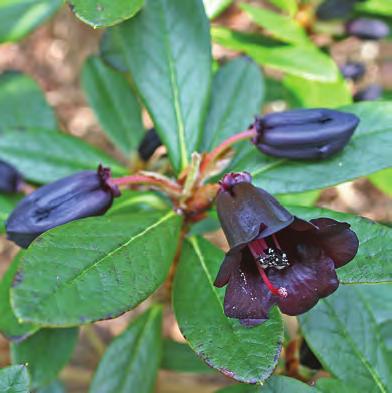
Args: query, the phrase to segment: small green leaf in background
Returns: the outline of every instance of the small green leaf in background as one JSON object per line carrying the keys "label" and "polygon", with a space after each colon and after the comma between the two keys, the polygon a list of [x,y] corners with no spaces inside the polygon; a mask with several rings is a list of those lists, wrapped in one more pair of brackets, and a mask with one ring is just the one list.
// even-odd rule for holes
{"label": "small green leaf in background", "polygon": [[192,152],[196,150],[200,141],[202,128],[204,123],[209,96],[211,73],[211,57],[209,25],[201,0],[146,0],[145,7],[136,17],[111,29],[109,34],[114,35],[109,41],[121,48],[127,67],[131,74],[138,90],[154,122],[156,129],[167,148],[172,164],[177,172],[186,167]]}
{"label": "small green leaf in background", "polygon": [[132,92],[130,85],[125,76],[116,71],[104,64],[100,58],[95,56],[88,59],[85,64],[82,73],[82,85],[88,100],[104,131],[116,146],[124,153],[128,155],[131,150],[136,150],[140,141],[144,134],[144,127],[142,121],[140,105]]}
{"label": "small green leaf in background", "polygon": [[107,215],[124,214],[146,211],[167,210],[169,207],[169,203],[162,198],[159,194],[152,191],[121,190],[121,197],[115,199],[113,205],[107,213]]}
{"label": "small green leaf in background", "polygon": [[337,82],[329,82],[331,83],[313,81],[293,75],[287,75],[283,80],[283,85],[294,94],[304,107],[317,107],[336,108],[340,106],[351,104],[352,102],[351,92],[347,83],[343,78],[339,76]]}
{"label": "small green leaf in background", "polygon": [[298,11],[297,0],[268,0],[268,2],[274,5],[282,10],[287,12],[292,18]]}
{"label": "small green leaf in background", "polygon": [[319,378],[321,379],[317,380],[316,387],[321,393],[358,393],[358,387],[353,386],[332,378]]}
{"label": "small green leaf in background", "polygon": [[302,106],[296,95],[290,90],[286,88],[283,84],[281,80],[272,79],[270,76],[265,78],[266,91],[265,104],[275,101],[284,101],[288,109],[296,108]]}
{"label": "small green leaf in background", "polygon": [[290,207],[289,210],[297,216],[307,220],[320,217],[329,217],[344,222],[348,222],[359,238],[360,244],[358,252],[355,258],[350,262],[336,271],[341,282],[346,284],[369,283],[392,282],[392,246],[391,242],[385,243],[385,239],[391,238],[392,234],[392,229],[376,223],[364,218],[349,214],[336,212],[326,209],[297,207]]}
{"label": "small green leaf in background", "polygon": [[5,135],[0,138],[0,158],[15,166],[26,179],[38,183],[48,183],[83,170],[96,170],[100,163],[111,168],[114,176],[126,174],[126,169],[121,167],[119,163],[107,155],[78,138],[59,132],[32,131],[27,133],[10,133]]}
{"label": "small green leaf in background", "polygon": [[162,359],[161,368],[164,369],[178,372],[195,373],[212,373],[215,371],[206,365],[191,349],[187,344],[184,344],[167,339],[163,343],[163,355]]}
{"label": "small green leaf in background", "polygon": [[[0,75],[0,116],[1,120],[0,129],[0,135],[8,131],[27,131],[33,129],[39,129],[52,130],[57,129],[57,121],[55,117],[53,109],[49,106],[41,89],[35,81],[28,76],[16,71],[7,71]],[[0,7],[0,15],[1,15],[1,4]]]}
{"label": "small green leaf in background", "polygon": [[259,151],[250,143],[238,154],[227,171],[245,171],[251,172],[255,186],[265,187],[269,193],[278,194],[296,193],[330,186],[373,173],[382,169],[392,167],[392,156],[389,148],[392,143],[392,102],[366,102],[338,108],[338,109],[356,114],[361,120],[349,144],[342,151],[325,160],[317,161],[306,161],[282,159],[266,156]]}
{"label": "small green leaf in background", "polygon": [[55,381],[48,386],[38,389],[36,393],[66,393],[64,386],[61,382],[57,381]]}
{"label": "small green leaf in background", "polygon": [[221,227],[217,214],[216,209],[212,209],[208,211],[206,218],[192,225],[189,235],[191,236],[202,235],[209,232],[213,232],[219,230]]}
{"label": "small green leaf in background", "polygon": [[364,12],[377,14],[384,15],[388,17],[392,16],[392,4],[390,1],[382,0],[366,0],[368,1],[363,1],[355,3],[355,9],[360,12]]}
{"label": "small green leaf in background", "polygon": [[254,116],[260,113],[262,102],[264,95],[264,85],[262,73],[257,65],[252,60],[241,57],[225,64],[214,76],[212,87],[212,96],[209,111],[204,129],[202,150],[207,151],[212,149],[231,136],[246,129],[249,125],[254,120]]}
{"label": "small green leaf in background", "polygon": [[115,33],[112,29],[106,29],[102,35],[99,46],[99,54],[102,59],[105,63],[111,67],[116,70],[124,73],[128,71],[128,69],[122,47],[121,37]]}
{"label": "small green leaf in background", "polygon": [[3,393],[29,393],[30,391],[29,387],[30,383],[30,380],[26,366],[22,365],[16,365],[0,369],[0,391]]}
{"label": "small green leaf in background", "polygon": [[89,390],[92,393],[150,393],[153,391],[162,354],[162,340],[161,335],[162,311],[160,306],[154,306],[135,320],[129,326],[121,335],[114,339],[106,351],[99,365]]}
{"label": "small green leaf in background", "polygon": [[392,167],[391,169],[387,169],[376,173],[369,176],[369,180],[378,188],[385,193],[390,196],[392,196]]}
{"label": "small green leaf in background", "polygon": [[50,230],[33,242],[24,254],[20,268],[21,278],[11,291],[12,303],[16,314],[21,320],[32,321],[48,326],[74,326],[98,320],[114,318],[136,306],[154,292],[165,280],[176,251],[182,219],[173,212],[153,213],[118,215],[107,217],[93,217],[73,222]]}
{"label": "small green leaf in background", "polygon": [[5,231],[5,221],[8,217],[9,215],[15,207],[21,197],[21,195],[16,195],[0,194],[0,233],[6,232]]}
{"label": "small green leaf in background", "polygon": [[[320,393],[315,388],[305,384],[295,379],[283,376],[272,376],[261,386],[252,386],[243,384],[239,385],[234,385],[220,390],[215,393]],[[337,393],[343,393],[341,392],[334,392]]]}
{"label": "small green leaf in background", "polygon": [[144,0],[68,0],[75,15],[84,22],[96,28],[111,26],[121,22],[132,17],[140,10],[144,3]]}
{"label": "small green leaf in background", "polygon": [[215,288],[213,282],[223,258],[223,252],[202,238],[193,238],[185,243],[175,278],[173,292],[173,302],[175,314],[181,331],[186,338],[190,346],[207,364],[233,379],[243,382],[252,383],[262,382],[270,376],[276,365],[280,354],[283,337],[283,326],[279,312],[276,308],[271,311],[269,320],[255,328],[246,328],[240,325],[238,320],[227,318],[224,314],[223,307],[224,289]]}
{"label": "small green leaf in background", "polygon": [[292,194],[278,195],[277,198],[280,203],[284,205],[300,206],[307,207],[313,207],[319,197],[321,192],[320,190],[314,190],[312,191],[308,191],[308,192]]}
{"label": "small green leaf in background", "polygon": [[203,0],[204,5],[207,16],[211,19],[213,19],[218,16],[232,4],[234,0]]}
{"label": "small green leaf in background", "polygon": [[49,19],[63,4],[63,0],[2,0],[0,3],[0,43],[18,41]]}
{"label": "small green leaf in background", "polygon": [[212,38],[216,43],[233,50],[245,53],[251,57],[262,66],[269,67],[282,71],[288,74],[299,76],[307,79],[328,82],[333,82],[337,79],[339,72],[336,65],[332,59],[314,46],[310,45],[292,46],[294,45],[284,45],[278,42],[274,42],[268,41],[257,35],[237,32],[221,27],[213,27],[211,30]]}
{"label": "small green leaf in background", "polygon": [[298,23],[296,20],[288,16],[279,14],[262,7],[257,7],[244,3],[240,4],[241,9],[245,11],[252,20],[260,26],[265,29],[275,38],[287,43],[299,45],[311,45],[311,44],[303,28]]}
{"label": "small green leaf in background", "polygon": [[31,378],[31,386],[34,388],[44,386],[52,382],[71,357],[78,338],[78,328],[72,328],[68,329],[42,329],[29,338],[20,343],[11,343],[11,356],[13,364],[26,364]]}
{"label": "small green leaf in background", "polygon": [[38,327],[31,324],[21,324],[16,318],[10,304],[10,291],[14,277],[19,265],[23,252],[20,252],[14,259],[6,272],[0,282],[0,331],[8,340],[22,340],[37,331]]}
{"label": "small green leaf in background", "polygon": [[301,329],[309,346],[326,369],[334,376],[360,391],[371,393],[387,393],[392,391],[392,363],[388,359],[388,355],[377,324],[372,308],[372,304],[367,301],[355,286],[341,286],[334,294],[322,300],[310,311],[299,317]]}

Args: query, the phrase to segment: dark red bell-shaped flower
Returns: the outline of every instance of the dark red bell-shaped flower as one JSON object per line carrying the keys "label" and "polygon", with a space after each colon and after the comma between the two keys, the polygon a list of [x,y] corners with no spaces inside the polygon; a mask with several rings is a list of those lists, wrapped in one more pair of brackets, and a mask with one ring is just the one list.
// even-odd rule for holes
{"label": "dark red bell-shaped flower", "polygon": [[265,154],[276,157],[283,158],[307,160],[325,159],[341,150],[347,145],[359,122],[359,118],[353,114],[329,109],[300,109],[282,112],[271,113],[261,117],[257,118],[254,125],[258,135],[252,140],[259,150]]}
{"label": "dark red bell-shaped flower", "polygon": [[316,218],[309,222],[296,217],[279,204],[277,200],[261,188],[254,187],[250,181],[250,175],[242,173],[237,174],[229,173],[220,181],[221,187],[217,197],[217,209],[219,218],[230,248],[225,257],[215,281],[217,287],[227,286],[224,304],[225,313],[228,317],[240,319],[244,324],[254,325],[267,319],[270,308],[276,303],[283,313],[290,315],[298,315],[307,311],[315,305],[319,299],[332,294],[338,287],[339,283],[335,270],[350,261],[356,254],[359,243],[357,236],[350,228],[349,224],[336,221],[329,218]]}
{"label": "dark red bell-shaped flower", "polygon": [[110,169],[99,166],[98,171],[83,171],[46,185],[38,189],[20,201],[6,222],[7,237],[23,248],[27,248],[36,237],[50,229],[69,222],[86,217],[102,215],[110,208],[113,202],[113,198],[120,195],[119,189],[110,183]]}
{"label": "dark red bell-shaped flower", "polygon": [[18,171],[14,167],[9,164],[5,162],[0,160],[0,192],[9,193],[15,193],[19,191],[22,184],[22,178]]}

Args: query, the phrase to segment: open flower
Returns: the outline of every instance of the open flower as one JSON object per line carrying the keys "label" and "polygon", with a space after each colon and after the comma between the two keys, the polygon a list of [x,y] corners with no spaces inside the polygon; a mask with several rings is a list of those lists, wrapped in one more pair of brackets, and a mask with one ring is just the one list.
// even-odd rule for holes
{"label": "open flower", "polygon": [[244,324],[253,325],[267,320],[270,308],[276,303],[282,312],[289,315],[299,315],[309,310],[322,298],[332,294],[338,287],[339,283],[335,270],[350,261],[356,254],[359,243],[357,236],[350,228],[349,224],[336,221],[329,218],[319,218],[308,221],[303,220],[294,216],[278,203],[278,201],[265,191],[252,185],[250,174],[238,173],[229,173],[222,179],[220,192],[217,197],[217,207],[219,218],[230,248],[224,259],[214,284],[218,287],[227,286],[224,304],[225,313],[228,317],[240,319]]}
{"label": "open flower", "polygon": [[81,218],[103,215],[111,206],[113,202],[113,198],[120,195],[118,187],[110,183],[110,169],[100,166],[97,171],[82,171],[43,186],[21,200],[9,217],[6,223],[7,238],[23,248],[27,248],[36,237],[50,229]]}

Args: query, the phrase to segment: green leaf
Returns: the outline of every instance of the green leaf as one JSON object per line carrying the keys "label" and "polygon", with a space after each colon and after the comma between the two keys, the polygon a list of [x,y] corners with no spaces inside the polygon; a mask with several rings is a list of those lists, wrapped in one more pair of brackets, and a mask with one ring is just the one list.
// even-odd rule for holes
{"label": "green leaf", "polygon": [[301,192],[331,186],[363,176],[392,166],[392,156],[389,148],[392,142],[392,102],[366,102],[341,108],[341,110],[356,114],[361,120],[359,125],[349,143],[344,150],[325,160],[317,161],[299,161],[270,157],[262,154],[252,144],[247,143],[234,160],[231,166],[227,171],[241,171],[246,170],[252,174],[255,185],[263,187],[273,194],[281,194]]}
{"label": "green leaf", "polygon": [[281,15],[277,13],[261,7],[256,7],[245,3],[241,3],[240,8],[245,11],[252,20],[260,26],[265,29],[275,38],[281,41],[297,45],[309,45],[310,42],[304,30],[295,19],[285,15]]}
{"label": "green leaf", "polygon": [[241,325],[238,320],[228,318],[224,315],[223,306],[224,289],[215,288],[213,282],[223,258],[223,252],[202,238],[191,238],[184,246],[174,283],[173,296],[174,309],[181,331],[194,351],[210,366],[230,377],[239,381],[250,383],[262,382],[271,375],[278,361],[283,338],[283,330],[282,321],[278,311],[275,307],[270,314],[270,319],[264,323],[254,328],[246,328]]}
{"label": "green leaf", "polygon": [[314,191],[310,191],[302,193],[288,194],[278,195],[277,198],[280,203],[284,205],[289,205],[309,207],[313,206],[316,202],[319,197],[321,192],[318,190],[312,190]]}
{"label": "green leaf", "polygon": [[[19,72],[13,71],[8,71],[0,75],[0,116],[1,120],[0,131],[0,135],[8,131],[25,131],[33,129],[39,129],[52,130],[57,128],[57,122],[53,110],[49,106],[42,91],[36,82],[29,77]],[[35,0],[29,3],[38,2]]]}
{"label": "green leaf", "polygon": [[341,268],[337,269],[337,273],[341,282],[346,284],[392,282],[392,244],[383,240],[391,238],[392,234],[392,229],[363,218],[353,215],[331,211],[331,210],[315,208],[292,207],[288,209],[297,216],[307,220],[320,217],[329,217],[339,221],[348,222],[357,235],[360,241],[359,249],[356,258]]}
{"label": "green leaf", "polygon": [[63,4],[63,0],[1,0],[0,5],[0,42],[11,42],[20,40],[39,26],[52,16]]}
{"label": "green leaf", "polygon": [[392,388],[392,363],[388,362],[385,346],[381,339],[379,330],[370,304],[364,298],[355,286],[341,286],[336,293],[320,301],[312,310],[300,317],[301,328],[308,344],[326,369],[334,376],[352,386],[356,386],[358,391],[362,391],[370,393],[389,393]]}
{"label": "green leaf", "polygon": [[128,69],[131,73],[137,88],[154,122],[156,129],[167,148],[173,165],[176,171],[183,169],[188,163],[191,153],[197,149],[200,139],[208,102],[211,73],[211,62],[209,24],[205,14],[202,1],[196,0],[146,0],[146,4],[142,11],[133,19],[110,30],[113,36],[110,41],[115,42],[116,47],[121,47]]}
{"label": "green leaf", "polygon": [[0,369],[0,391],[3,393],[30,393],[29,387],[30,381],[26,366],[22,365],[16,365]]}
{"label": "green leaf", "polygon": [[176,372],[197,373],[211,373],[215,371],[199,359],[187,344],[181,344],[181,343],[166,339],[163,344],[163,356],[161,366],[162,369],[176,371]]}
{"label": "green leaf", "polygon": [[145,393],[150,393],[153,391],[161,358],[162,348],[161,328],[162,320],[162,310],[160,306],[154,306],[130,324],[126,331],[116,338],[107,349],[98,367],[89,391],[92,393],[126,393],[130,392]]}
{"label": "green leaf", "polygon": [[34,241],[24,255],[20,268],[20,279],[13,287],[11,295],[15,313],[21,320],[34,322],[48,326],[72,326],[102,319],[113,318],[133,308],[155,291],[165,280],[176,251],[182,219],[173,212],[163,213],[146,213],[142,214],[118,215],[107,217],[93,217],[73,222],[49,231]]}
{"label": "green leaf", "polygon": [[27,133],[12,133],[4,135],[0,139],[0,158],[15,166],[23,175],[28,180],[39,183],[47,183],[72,174],[78,171],[85,170],[95,170],[100,163],[110,167],[115,175],[120,175],[125,173],[126,169],[121,167],[119,163],[102,152],[78,138],[59,132],[32,131]]}
{"label": "green leaf", "polygon": [[263,386],[252,386],[243,384],[235,385],[222,389],[215,393],[319,393],[316,389],[299,381],[295,379],[283,376],[273,376],[267,380]]}
{"label": "green leaf", "polygon": [[266,91],[266,95],[265,100],[267,106],[269,102],[278,101],[284,101],[284,102],[288,108],[296,108],[301,106],[301,105],[296,96],[289,90],[284,86],[281,80],[273,79],[269,77],[265,78]]}
{"label": "green leaf", "polygon": [[304,107],[321,107],[334,108],[352,103],[351,93],[348,85],[343,78],[339,77],[337,81],[329,83],[313,81],[296,76],[288,75],[283,79],[283,83],[298,99]]}
{"label": "green leaf", "polygon": [[31,386],[34,388],[47,385],[55,379],[60,371],[70,359],[78,338],[78,328],[72,328],[68,329],[42,329],[27,339],[20,343],[11,343],[11,356],[13,364],[17,363],[26,364],[31,376]]}
{"label": "green leaf", "polygon": [[128,155],[131,150],[136,150],[144,134],[144,128],[141,116],[141,108],[131,89],[126,77],[103,63],[99,57],[94,56],[89,58],[85,64],[82,73],[82,85],[88,100],[105,132],[115,145],[123,152]]}
{"label": "green leaf", "polygon": [[0,233],[6,232],[5,231],[5,226],[4,224],[9,215],[15,207],[21,197],[20,195],[16,195],[0,194]]}
{"label": "green leaf", "polygon": [[96,28],[111,26],[119,23],[134,16],[141,8],[144,4],[144,0],[115,0],[117,1],[109,0],[69,0],[72,9],[76,16],[84,22]]}
{"label": "green leaf", "polygon": [[212,87],[212,96],[209,111],[204,129],[202,150],[207,151],[217,146],[224,140],[248,127],[253,120],[255,115],[259,114],[264,94],[264,88],[263,77],[258,66],[251,61],[245,58],[238,58],[222,66],[214,77]]}
{"label": "green leaf", "polygon": [[269,2],[270,3],[283,10],[284,11],[286,11],[289,15],[293,17],[297,13],[298,9],[297,3],[296,0],[268,0]]}
{"label": "green leaf", "polygon": [[321,379],[317,380],[316,386],[319,391],[323,393],[358,393],[357,387],[350,385],[344,383],[338,380],[330,378],[319,378]]}
{"label": "green leaf", "polygon": [[57,381],[55,381],[48,386],[38,389],[36,393],[66,393],[64,386],[61,382]]}
{"label": "green leaf", "polygon": [[225,10],[233,3],[233,0],[203,0],[204,5],[207,16],[211,19],[213,19],[218,16]]}
{"label": "green leaf", "polygon": [[392,196],[392,167],[391,169],[387,169],[374,174],[370,176],[369,177],[370,181],[378,188],[385,193],[390,196]]}
{"label": "green leaf", "polygon": [[10,304],[10,290],[23,253],[21,251],[14,259],[0,282],[0,331],[8,340],[22,340],[37,331],[38,327],[31,324],[21,324],[16,318]]}
{"label": "green leaf", "polygon": [[220,27],[212,27],[211,32],[214,41],[219,44],[230,49],[248,54],[251,57],[257,62],[263,66],[274,68],[283,72],[312,80],[328,82],[332,82],[336,80],[339,72],[336,65],[331,58],[312,45],[303,45],[299,46],[285,45],[279,43],[268,41],[257,36],[233,31]]}
{"label": "green leaf", "polygon": [[107,215],[124,214],[145,211],[167,210],[170,206],[160,195],[152,191],[121,190],[121,196],[115,199],[113,205],[107,213]]}
{"label": "green leaf", "polygon": [[386,17],[390,17],[392,13],[392,3],[388,1],[382,0],[368,0],[364,2],[359,2],[355,4],[355,7],[356,11],[363,12],[385,15]]}
{"label": "green leaf", "polygon": [[212,209],[208,211],[206,218],[192,225],[189,235],[191,236],[202,235],[209,232],[214,232],[220,229],[221,227],[217,214],[216,209]]}

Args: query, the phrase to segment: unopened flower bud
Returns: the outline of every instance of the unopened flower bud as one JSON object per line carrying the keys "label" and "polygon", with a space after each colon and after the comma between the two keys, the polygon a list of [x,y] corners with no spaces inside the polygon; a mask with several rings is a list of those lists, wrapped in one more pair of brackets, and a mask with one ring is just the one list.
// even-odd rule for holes
{"label": "unopened flower bud", "polygon": [[354,81],[357,81],[361,79],[364,75],[366,71],[366,68],[364,64],[359,62],[349,62],[345,64],[340,68],[342,74],[345,79],[350,79]]}
{"label": "unopened flower bud", "polygon": [[113,198],[120,195],[119,189],[110,183],[110,169],[100,166],[97,171],[83,171],[43,186],[21,200],[9,217],[6,223],[6,228],[8,239],[13,241],[21,247],[27,248],[36,237],[50,229],[81,218],[103,215],[112,205]]}
{"label": "unopened flower bud", "polygon": [[365,18],[359,18],[346,23],[346,34],[357,37],[361,39],[374,40],[378,40],[384,38],[389,35],[390,31],[389,27],[386,23],[381,20],[377,19]]}
{"label": "unopened flower bud", "polygon": [[317,18],[321,20],[344,19],[349,18],[353,13],[356,0],[326,0],[319,5],[317,9],[316,14]]}
{"label": "unopened flower bud", "polygon": [[18,171],[14,167],[9,164],[5,162],[0,160],[0,192],[9,193],[15,193],[19,191],[22,183],[22,178]]}
{"label": "unopened flower bud", "polygon": [[376,100],[380,98],[383,92],[383,90],[381,86],[376,84],[372,84],[363,89],[358,91],[353,97],[354,102],[368,101],[372,101]]}
{"label": "unopened flower bud", "polygon": [[263,117],[257,118],[255,122],[256,131],[258,135],[254,138],[253,143],[257,146],[259,150],[268,155],[282,158],[297,159],[324,159],[341,150],[346,146],[359,122],[359,119],[354,114],[328,109],[300,109],[284,112],[270,113]]}
{"label": "unopened flower bud", "polygon": [[146,133],[139,146],[138,151],[138,152],[140,156],[143,161],[148,161],[158,147],[162,145],[162,143],[159,136],[153,127],[146,132]]}

